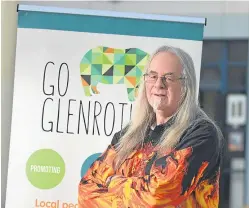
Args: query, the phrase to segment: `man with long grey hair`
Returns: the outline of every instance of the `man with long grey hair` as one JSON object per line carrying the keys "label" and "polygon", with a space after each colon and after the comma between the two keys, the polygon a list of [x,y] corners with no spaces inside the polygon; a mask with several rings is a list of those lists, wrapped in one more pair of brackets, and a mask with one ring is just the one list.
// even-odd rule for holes
{"label": "man with long grey hair", "polygon": [[131,121],[124,129],[114,135],[112,142],[104,153],[94,162],[80,182],[78,200],[80,208],[110,207],[121,208],[158,207],[156,208],[172,207],[191,208],[198,207],[217,208],[219,203],[219,186],[220,168],[222,157],[223,136],[220,130],[214,122],[199,107],[197,95],[196,77],[193,60],[183,49],[167,46],[162,46],[155,51],[150,58],[139,91]]}

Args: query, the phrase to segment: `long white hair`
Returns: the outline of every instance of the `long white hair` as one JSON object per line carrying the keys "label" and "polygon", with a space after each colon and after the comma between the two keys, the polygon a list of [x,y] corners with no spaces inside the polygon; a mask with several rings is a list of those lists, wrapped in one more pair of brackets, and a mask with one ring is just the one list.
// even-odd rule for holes
{"label": "long white hair", "polygon": [[[213,124],[217,131],[219,139],[222,139],[222,133],[218,127],[205,113],[199,106],[197,94],[196,75],[193,61],[189,54],[179,48],[168,46],[161,46],[152,54],[145,70],[147,74],[152,59],[160,52],[170,52],[178,57],[182,65],[182,75],[184,78],[182,81],[182,95],[179,107],[173,116],[174,116],[174,121],[170,127],[165,130],[162,135],[157,146],[159,149],[159,155],[166,151],[175,147],[184,132],[193,122],[197,122],[200,120],[206,120]],[[135,102],[135,106],[133,112],[132,117],[126,129],[124,134],[120,139],[116,147],[117,153],[115,160],[115,168],[117,169],[128,156],[138,147],[142,145],[146,135],[147,130],[156,122],[156,115],[149,103],[146,94],[145,84],[142,78],[139,88],[138,96]]]}

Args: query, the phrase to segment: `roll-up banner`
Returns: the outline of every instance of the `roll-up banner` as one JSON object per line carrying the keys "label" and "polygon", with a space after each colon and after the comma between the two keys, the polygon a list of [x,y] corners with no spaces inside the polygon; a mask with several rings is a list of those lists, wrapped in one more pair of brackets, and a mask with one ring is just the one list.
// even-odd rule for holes
{"label": "roll-up banner", "polygon": [[152,52],[162,45],[167,45],[181,48],[190,54],[194,62],[199,87],[199,81],[205,18],[199,18],[102,11],[23,5],[18,6],[18,25],[16,53],[11,138],[9,156],[6,208],[36,208],[40,207],[53,208],[77,208],[78,186],[81,178],[92,163],[107,147],[110,143],[114,133],[120,130],[129,122],[132,112],[132,108],[140,81],[145,70],[145,66]]}

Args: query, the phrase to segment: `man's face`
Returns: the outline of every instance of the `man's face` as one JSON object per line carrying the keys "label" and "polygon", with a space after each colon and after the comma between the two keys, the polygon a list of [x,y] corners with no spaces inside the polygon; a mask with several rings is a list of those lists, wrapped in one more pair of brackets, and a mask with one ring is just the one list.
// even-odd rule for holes
{"label": "man's face", "polygon": [[[182,84],[180,79],[182,72],[182,66],[177,56],[169,52],[161,52],[155,56],[151,61],[147,75],[145,77],[146,93],[149,104],[153,107],[155,111],[162,111],[166,116],[170,116],[175,113],[179,105],[181,98],[182,88]],[[163,76],[165,78],[159,78]]]}

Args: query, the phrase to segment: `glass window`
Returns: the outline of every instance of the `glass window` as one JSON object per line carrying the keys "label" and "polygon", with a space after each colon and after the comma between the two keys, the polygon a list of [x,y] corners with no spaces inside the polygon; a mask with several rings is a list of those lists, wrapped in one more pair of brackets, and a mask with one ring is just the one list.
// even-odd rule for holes
{"label": "glass window", "polygon": [[228,85],[230,90],[237,89],[245,89],[246,87],[246,83],[247,71],[245,67],[241,68],[229,67],[228,70]]}
{"label": "glass window", "polygon": [[[217,91],[206,91],[201,90],[200,93],[200,104],[202,108],[208,116],[209,116],[216,121],[220,128],[222,128],[224,121],[224,115],[225,111],[224,107],[225,103],[224,95]],[[219,103],[219,105],[216,104]]]}
{"label": "glass window", "polygon": [[204,40],[203,45],[202,62],[204,63],[217,62],[219,61],[222,55],[224,45],[224,41],[205,41]]}
{"label": "glass window", "polygon": [[221,77],[220,72],[218,67],[214,68],[203,68],[201,69],[200,80],[200,86],[203,88],[215,88],[219,89],[220,87],[220,83]]}
{"label": "glass window", "polygon": [[244,40],[236,40],[232,41],[229,41],[228,44],[228,57],[229,61],[236,62],[246,62],[248,58],[248,41]]}

